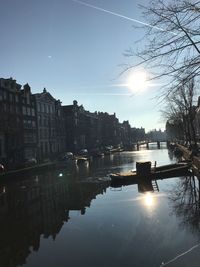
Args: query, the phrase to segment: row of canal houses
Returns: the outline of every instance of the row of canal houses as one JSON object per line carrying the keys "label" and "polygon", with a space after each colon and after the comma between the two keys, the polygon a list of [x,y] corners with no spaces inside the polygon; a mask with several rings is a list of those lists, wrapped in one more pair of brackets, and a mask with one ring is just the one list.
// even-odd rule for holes
{"label": "row of canal houses", "polygon": [[5,79],[0,77],[0,161],[12,166],[16,165],[21,162],[27,159],[35,158],[39,161],[49,158],[55,157],[66,151],[71,151],[75,153],[81,149],[86,148],[89,150],[102,147],[109,145],[116,146],[120,144],[127,146],[139,139],[145,138],[145,131],[143,128],[139,129],[131,127],[128,121],[120,123],[115,113],[111,115],[104,112],[92,112],[86,111],[82,105],[78,105],[78,101],[74,101],[72,105],[62,105],[61,101],[56,99],[45,89],[40,93],[33,94],[28,84],[22,86],[16,82],[13,78]]}

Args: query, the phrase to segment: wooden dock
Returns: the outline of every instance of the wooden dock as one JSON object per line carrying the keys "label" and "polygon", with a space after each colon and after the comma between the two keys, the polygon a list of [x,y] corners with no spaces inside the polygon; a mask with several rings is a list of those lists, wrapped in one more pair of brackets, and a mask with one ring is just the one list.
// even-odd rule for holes
{"label": "wooden dock", "polygon": [[118,173],[110,174],[111,182],[112,184],[116,183],[120,184],[127,184],[125,185],[131,184],[138,183],[142,181],[164,179],[169,178],[182,176],[190,174],[190,170],[191,166],[189,163],[174,163],[176,164],[171,164],[152,168],[150,172],[145,174],[143,173],[137,173],[137,171],[133,171]]}

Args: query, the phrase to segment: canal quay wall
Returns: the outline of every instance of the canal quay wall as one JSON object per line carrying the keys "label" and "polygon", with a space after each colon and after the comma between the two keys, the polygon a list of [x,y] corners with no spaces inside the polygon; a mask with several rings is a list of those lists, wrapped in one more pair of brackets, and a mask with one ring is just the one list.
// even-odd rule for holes
{"label": "canal quay wall", "polygon": [[182,157],[186,160],[191,160],[192,164],[193,171],[195,175],[199,178],[200,178],[200,156],[196,156],[192,155],[192,151],[185,147],[185,146],[179,144],[175,145],[177,146],[179,150],[183,153]]}
{"label": "canal quay wall", "polygon": [[54,162],[46,162],[48,163],[37,164],[33,166],[28,167],[20,169],[13,170],[1,172],[0,175],[0,180],[3,181],[5,177],[6,178],[13,178],[19,175],[29,174],[30,173],[34,174],[34,173],[39,171],[51,169],[55,167],[56,163]]}

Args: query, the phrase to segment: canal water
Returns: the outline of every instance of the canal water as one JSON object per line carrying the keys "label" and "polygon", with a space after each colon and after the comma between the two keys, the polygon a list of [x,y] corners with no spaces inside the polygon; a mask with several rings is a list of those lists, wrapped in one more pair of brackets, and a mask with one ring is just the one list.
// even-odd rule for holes
{"label": "canal water", "polygon": [[111,187],[108,179],[109,173],[134,169],[137,161],[157,161],[157,165],[167,164],[176,161],[166,148],[164,143],[159,150],[155,145],[150,145],[149,149],[143,148],[138,151],[117,153],[92,160],[88,163],[78,164],[69,164],[65,169],[61,166],[53,170],[28,176],[20,177],[0,184],[0,267],[15,267],[19,266],[30,267],[113,267],[129,266],[140,267],[179,266],[184,267],[189,266],[194,267],[199,266],[200,258],[200,243],[199,239],[200,227],[200,215],[199,186],[197,179],[193,177],[180,177],[158,181],[158,191],[141,193],[137,184],[121,187]]}

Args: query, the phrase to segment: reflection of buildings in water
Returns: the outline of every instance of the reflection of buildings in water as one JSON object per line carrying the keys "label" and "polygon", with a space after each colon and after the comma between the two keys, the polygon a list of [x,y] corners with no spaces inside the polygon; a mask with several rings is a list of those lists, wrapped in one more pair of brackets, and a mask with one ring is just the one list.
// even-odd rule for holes
{"label": "reflection of buildings in water", "polygon": [[103,193],[106,189],[106,184],[90,183],[85,183],[67,182],[64,177],[58,178],[55,174],[49,173],[44,176],[32,177],[34,178],[24,181],[22,181],[0,188],[0,227],[1,231],[0,240],[0,266],[6,266],[13,267],[24,264],[26,259],[30,252],[30,247],[37,251],[40,245],[40,236],[42,235],[46,238],[51,236],[54,240],[62,227],[63,223],[69,219],[69,210],[79,210],[81,214],[85,213],[86,207],[90,207],[91,200],[95,198],[97,194]]}
{"label": "reflection of buildings in water", "polygon": [[103,167],[105,166],[105,162],[103,161],[105,161],[105,157],[97,157],[95,158],[91,158],[92,165],[91,166],[92,168]]}
{"label": "reflection of buildings in water", "polygon": [[183,179],[179,180],[175,187],[171,193],[170,198],[172,205],[173,211],[180,219],[181,217],[181,226],[183,226],[187,227],[193,232],[195,232],[200,233],[200,197],[199,193],[200,187],[200,183],[199,179],[198,179],[193,176],[194,177],[186,177]]}

